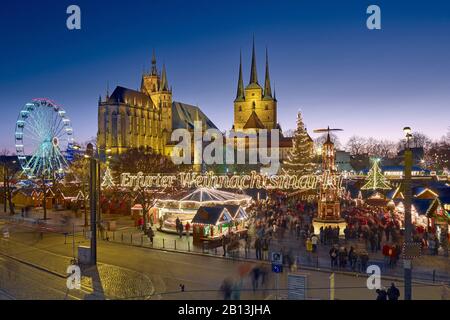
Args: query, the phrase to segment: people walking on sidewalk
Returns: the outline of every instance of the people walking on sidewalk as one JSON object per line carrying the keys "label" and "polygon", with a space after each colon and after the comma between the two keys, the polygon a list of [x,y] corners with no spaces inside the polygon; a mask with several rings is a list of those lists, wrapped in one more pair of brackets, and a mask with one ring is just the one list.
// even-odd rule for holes
{"label": "people walking on sidewalk", "polygon": [[147,231],[147,235],[152,245],[153,245],[153,243],[154,235],[155,235],[153,230],[151,226]]}
{"label": "people walking on sidewalk", "polygon": [[338,248],[337,250],[336,246],[334,246],[330,249],[329,253],[331,265],[331,268],[333,268],[337,267],[338,252]]}
{"label": "people walking on sidewalk", "polygon": [[257,261],[262,259],[262,242],[261,238],[257,237],[255,241],[255,251]]}
{"label": "people walking on sidewalk", "polygon": [[390,301],[391,300],[398,300],[400,296],[400,292],[398,288],[396,287],[394,283],[391,283],[391,285],[387,291],[387,295]]}

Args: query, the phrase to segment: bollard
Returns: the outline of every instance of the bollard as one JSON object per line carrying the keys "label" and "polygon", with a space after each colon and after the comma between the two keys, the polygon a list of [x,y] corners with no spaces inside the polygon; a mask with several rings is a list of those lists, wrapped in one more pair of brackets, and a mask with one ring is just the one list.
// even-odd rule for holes
{"label": "bollard", "polygon": [[131,232],[130,237],[130,243],[133,244],[133,235]]}
{"label": "bollard", "polygon": [[190,252],[190,242],[188,240],[188,252]]}
{"label": "bollard", "polygon": [[123,231],[121,234],[121,241],[122,243],[124,239],[123,235]]}
{"label": "bollard", "polygon": [[435,283],[436,274],[436,270],[433,270],[433,283]]}
{"label": "bollard", "polygon": [[108,233],[108,231],[105,231],[105,240],[109,240]]}
{"label": "bollard", "polygon": [[165,248],[165,241],[163,237],[162,241],[163,239],[162,243],[163,241],[163,246],[161,247]]}
{"label": "bollard", "polygon": [[176,250],[176,238],[174,241],[174,250]]}
{"label": "bollard", "polygon": [[142,235],[141,238],[141,246],[143,246],[144,240],[144,235]]}
{"label": "bollard", "polygon": [[113,240],[115,240],[115,231],[113,231]]}

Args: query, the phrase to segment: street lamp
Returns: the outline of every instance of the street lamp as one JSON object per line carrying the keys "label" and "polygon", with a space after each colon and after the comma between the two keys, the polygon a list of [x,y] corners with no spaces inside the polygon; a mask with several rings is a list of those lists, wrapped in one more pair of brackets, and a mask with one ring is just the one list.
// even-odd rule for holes
{"label": "street lamp", "polygon": [[90,163],[90,177],[89,190],[90,200],[90,216],[91,224],[90,228],[91,230],[90,245],[90,249],[91,257],[90,262],[95,265],[97,262],[97,201],[98,193],[97,186],[98,182],[97,171],[97,160],[94,154],[94,148],[92,143],[89,143],[86,148],[85,158],[88,158]]}
{"label": "street lamp", "polygon": [[[413,159],[412,154],[410,147],[410,139],[412,138],[411,129],[410,127],[405,127],[403,130],[405,134],[406,144],[404,154],[404,220],[405,228],[404,240],[405,242],[404,249],[407,253],[409,248],[412,244],[412,222],[411,213],[412,191],[411,186],[412,164]],[[404,290],[405,300],[412,300],[412,261],[409,257],[409,255],[404,255]]]}

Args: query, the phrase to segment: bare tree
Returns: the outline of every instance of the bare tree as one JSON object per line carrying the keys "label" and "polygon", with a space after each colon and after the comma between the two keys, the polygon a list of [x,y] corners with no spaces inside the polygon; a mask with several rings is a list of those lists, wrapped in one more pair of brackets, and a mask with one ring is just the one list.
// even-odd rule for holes
{"label": "bare tree", "polygon": [[350,137],[346,145],[346,151],[350,152],[351,155],[361,155],[365,153],[366,153],[367,140],[366,138],[354,135],[355,136]]}
{"label": "bare tree", "polygon": [[14,205],[12,201],[12,180],[17,172],[16,161],[10,161],[6,158],[10,155],[10,151],[5,148],[0,151],[0,155],[3,160],[1,166],[3,179],[4,201],[4,212],[7,213],[7,204],[9,205],[9,209],[11,216],[15,213],[14,209]]}
{"label": "bare tree", "polygon": [[[115,172],[124,172],[135,173],[142,172],[147,174],[152,173],[168,173],[175,172],[177,168],[170,159],[162,155],[154,153],[152,149],[143,147],[139,148],[132,148],[112,159],[111,164],[111,169]],[[132,194],[137,201],[142,205],[143,210],[144,228],[144,232],[147,232],[147,216],[149,211],[154,204],[156,200],[155,196],[156,192],[152,189],[139,187],[137,190],[133,190]]]}
{"label": "bare tree", "polygon": [[89,220],[87,210],[87,195],[89,192],[89,178],[90,176],[89,159],[81,156],[75,159],[75,160],[71,162],[69,169],[69,173],[66,178],[71,181],[75,182],[79,185],[81,190],[83,194],[84,218],[84,225],[87,226],[89,225]]}
{"label": "bare tree", "polygon": [[415,147],[419,148],[421,147],[425,149],[429,149],[431,145],[432,141],[428,136],[420,132],[413,132],[412,135],[413,136],[412,141],[412,145]]}
{"label": "bare tree", "polygon": [[[317,146],[322,146],[323,144],[327,139],[328,133],[325,133],[315,139],[314,140],[314,144]],[[333,133],[330,133],[330,140],[333,142],[336,149],[340,149],[341,148],[341,144],[339,139],[337,135]]]}

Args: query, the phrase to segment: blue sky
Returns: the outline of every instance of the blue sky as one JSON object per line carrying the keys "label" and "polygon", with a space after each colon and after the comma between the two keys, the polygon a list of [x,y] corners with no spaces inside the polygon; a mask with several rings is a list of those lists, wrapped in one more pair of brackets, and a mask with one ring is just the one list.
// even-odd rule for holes
{"label": "blue sky", "polygon": [[[175,100],[199,105],[220,129],[230,129],[233,121],[232,110],[236,89],[240,49],[243,57],[244,81],[248,83],[252,40],[255,35],[259,80],[264,81],[264,50],[268,46],[272,85],[276,88],[279,121],[283,129],[295,128],[296,111],[301,108],[308,130],[329,125],[345,129],[339,136],[344,141],[353,134],[396,140],[401,137],[403,127],[407,125],[434,138],[444,135],[450,124],[450,2],[446,1],[267,1],[138,1],[63,1],[34,0],[19,3],[10,1],[2,4],[0,24],[1,45],[0,56],[1,123],[0,130],[0,148],[14,148],[14,125],[21,107],[34,97],[48,97],[63,105],[72,121],[77,140],[84,141],[96,135],[97,126],[97,103],[99,94],[105,96],[107,81],[112,89],[117,85],[138,89],[143,67],[149,68],[152,49],[156,49],[158,64],[165,63]],[[71,4],[79,4],[82,14],[82,30],[70,32],[66,27],[66,7]],[[371,31],[366,28],[366,9],[371,3],[381,6],[382,29]]]}

